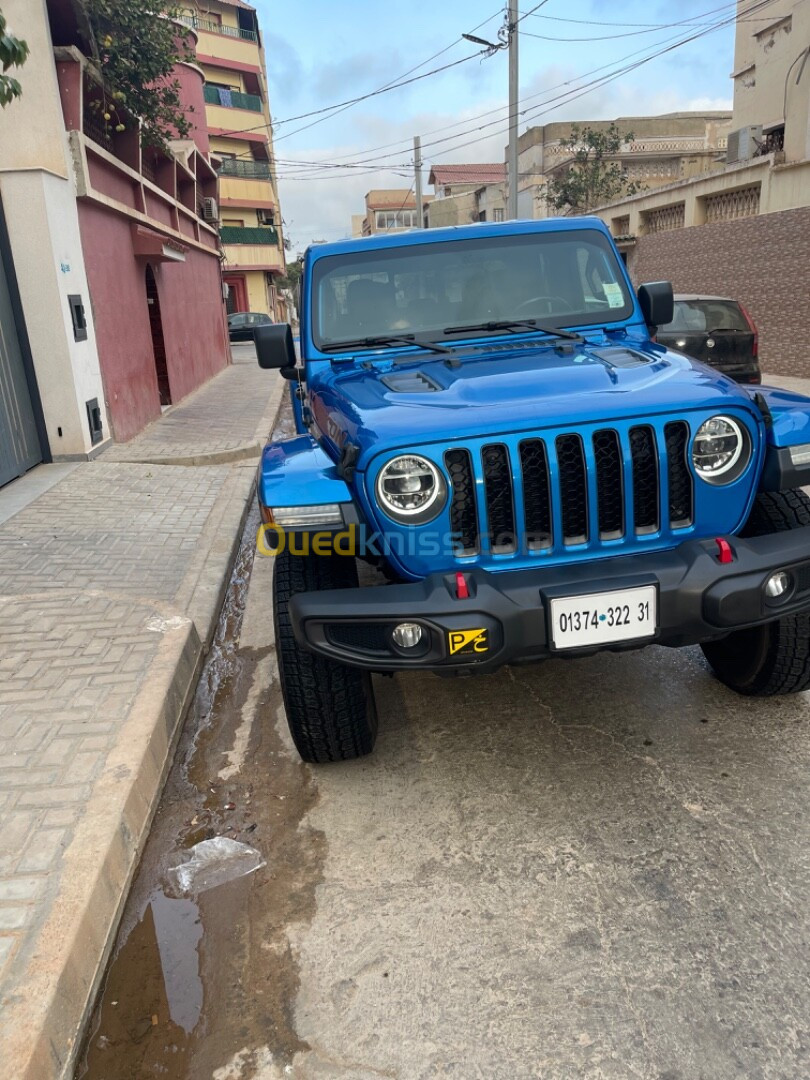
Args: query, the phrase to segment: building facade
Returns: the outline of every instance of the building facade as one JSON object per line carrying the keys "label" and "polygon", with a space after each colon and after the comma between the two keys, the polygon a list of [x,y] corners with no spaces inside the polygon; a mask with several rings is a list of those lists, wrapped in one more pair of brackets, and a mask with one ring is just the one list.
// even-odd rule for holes
{"label": "building facade", "polygon": [[557,213],[548,206],[546,189],[549,179],[564,172],[574,158],[571,150],[562,144],[571,137],[574,127],[588,127],[600,131],[607,130],[614,122],[622,134],[633,133],[634,141],[626,142],[618,154],[609,159],[620,163],[629,180],[651,188],[708,172],[722,167],[732,121],[731,114],[726,112],[674,113],[651,117],[622,117],[612,121],[559,122],[530,128],[518,139],[518,216],[522,218],[542,218]]}
{"label": "building facade", "polygon": [[[418,219],[414,189],[375,189],[368,192],[365,197],[365,215],[352,215],[352,236],[368,236],[383,233],[401,232],[417,227]],[[431,196],[423,197],[423,203],[430,202]]]}
{"label": "building facade", "polygon": [[[13,308],[16,367],[22,362],[42,460],[78,459],[98,453],[110,438],[126,442],[170,405],[200,386],[229,362],[217,230],[206,220],[205,205],[217,197],[218,177],[209,159],[206,126],[193,124],[189,137],[160,150],[142,145],[138,121],[119,104],[116,125],[104,121],[104,89],[78,14],[70,0],[4,0],[4,11],[32,51],[20,73],[23,95],[0,113],[0,188],[7,239],[4,277]],[[183,62],[175,67],[183,108],[191,118],[204,115],[204,75],[195,64]],[[194,32],[177,23],[178,41]],[[5,317],[4,340],[11,321]]]}
{"label": "building facade", "polygon": [[425,225],[432,228],[457,225],[480,221],[503,221],[505,214],[506,165],[502,163],[458,164],[435,165],[430,169],[429,182],[434,188],[435,198],[425,211]]}
{"label": "building facade", "polygon": [[805,303],[796,299],[810,294],[810,0],[777,0],[767,8],[768,20],[747,21],[745,14],[751,2],[738,3],[734,66],[734,109],[724,166],[720,171],[663,186],[597,209],[596,213],[610,226],[635,281],[671,279],[677,292],[727,295],[742,301],[759,327],[761,362],[767,373],[810,378],[810,357],[806,345],[810,331],[810,313]]}
{"label": "building facade", "polygon": [[207,0],[188,9],[183,18],[197,33],[196,57],[206,81],[204,111],[211,149],[220,177],[219,204],[211,213],[218,221],[224,254],[223,279],[227,287],[227,311],[262,311],[279,321],[287,318],[286,302],[277,285],[285,270],[284,246],[272,141],[272,127],[263,42],[255,9],[241,0]]}

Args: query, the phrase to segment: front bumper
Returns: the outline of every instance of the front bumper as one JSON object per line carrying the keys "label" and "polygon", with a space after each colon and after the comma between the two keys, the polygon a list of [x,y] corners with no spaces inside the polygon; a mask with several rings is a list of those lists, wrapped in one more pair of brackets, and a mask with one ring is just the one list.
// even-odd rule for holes
{"label": "front bumper", "polygon": [[[493,573],[474,568],[463,572],[468,598],[458,599],[456,572],[435,574],[420,582],[297,594],[289,602],[293,627],[299,645],[349,665],[376,671],[426,669],[448,674],[463,671],[492,671],[503,665],[559,656],[584,656],[604,649],[625,650],[652,644],[684,646],[721,638],[735,630],[768,622],[787,614],[810,609],[810,527],[754,538],[726,537],[733,553],[733,562],[721,564],[716,540],[690,541],[667,551],[599,560],[591,563]],[[557,651],[551,641],[548,613],[551,599],[644,586],[657,587],[658,626],[654,637]],[[418,622],[423,628],[423,641],[414,649],[402,649],[393,642],[391,631],[400,622]],[[792,588],[776,602],[765,595],[765,582],[777,569],[791,572]],[[475,631],[466,645],[452,653],[450,644]]]}

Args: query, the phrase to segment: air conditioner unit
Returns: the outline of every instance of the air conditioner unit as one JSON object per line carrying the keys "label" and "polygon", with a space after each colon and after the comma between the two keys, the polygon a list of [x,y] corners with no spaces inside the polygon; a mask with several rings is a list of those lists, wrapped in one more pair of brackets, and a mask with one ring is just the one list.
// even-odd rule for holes
{"label": "air conditioner unit", "polygon": [[750,125],[729,134],[727,146],[726,163],[731,163],[749,160],[757,154],[763,138],[762,125]]}
{"label": "air conditioner unit", "polygon": [[203,216],[206,221],[213,222],[218,220],[219,215],[217,201],[211,197],[207,197],[203,199]]}

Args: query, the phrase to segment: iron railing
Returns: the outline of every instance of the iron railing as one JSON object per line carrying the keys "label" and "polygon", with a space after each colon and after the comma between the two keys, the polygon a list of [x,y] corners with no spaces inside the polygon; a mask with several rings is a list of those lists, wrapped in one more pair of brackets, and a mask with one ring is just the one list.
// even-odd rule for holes
{"label": "iron railing", "polygon": [[263,107],[261,96],[228,90],[223,90],[215,86],[205,85],[204,90],[204,100],[209,104],[227,108],[237,108],[261,113]]}
{"label": "iron railing", "polygon": [[255,31],[225,25],[193,16],[180,16],[178,20],[193,28],[206,32],[228,36],[257,43],[259,38]]}
{"label": "iron railing", "polygon": [[278,246],[278,231],[272,226],[256,227],[222,226],[220,230],[220,237],[223,244],[242,244]]}
{"label": "iron railing", "polygon": [[264,161],[255,161],[224,158],[219,168],[219,175],[247,179],[272,180],[271,163]]}

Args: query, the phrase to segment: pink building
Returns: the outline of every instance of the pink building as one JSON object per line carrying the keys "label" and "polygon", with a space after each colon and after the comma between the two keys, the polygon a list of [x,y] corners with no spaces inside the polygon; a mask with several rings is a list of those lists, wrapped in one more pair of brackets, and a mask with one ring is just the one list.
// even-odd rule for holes
{"label": "pink building", "polygon": [[[31,342],[27,373],[42,460],[92,456],[112,436],[117,442],[130,439],[161,413],[161,408],[182,399],[231,362],[221,280],[219,235],[214,225],[219,178],[210,161],[202,72],[194,63],[179,63],[175,69],[183,106],[194,125],[188,138],[172,140],[166,153],[143,145],[134,118],[123,116],[125,130],[118,132],[95,105],[103,91],[71,0],[8,0],[16,31],[32,44],[29,62],[21,71],[24,95],[0,116],[3,173],[0,194],[10,237],[9,248],[21,301],[17,320],[22,338]],[[178,35],[195,39],[195,32],[178,22]],[[59,373],[55,369],[61,352],[65,358]],[[44,236],[32,239],[33,224]],[[46,296],[53,307],[43,313]]]}

